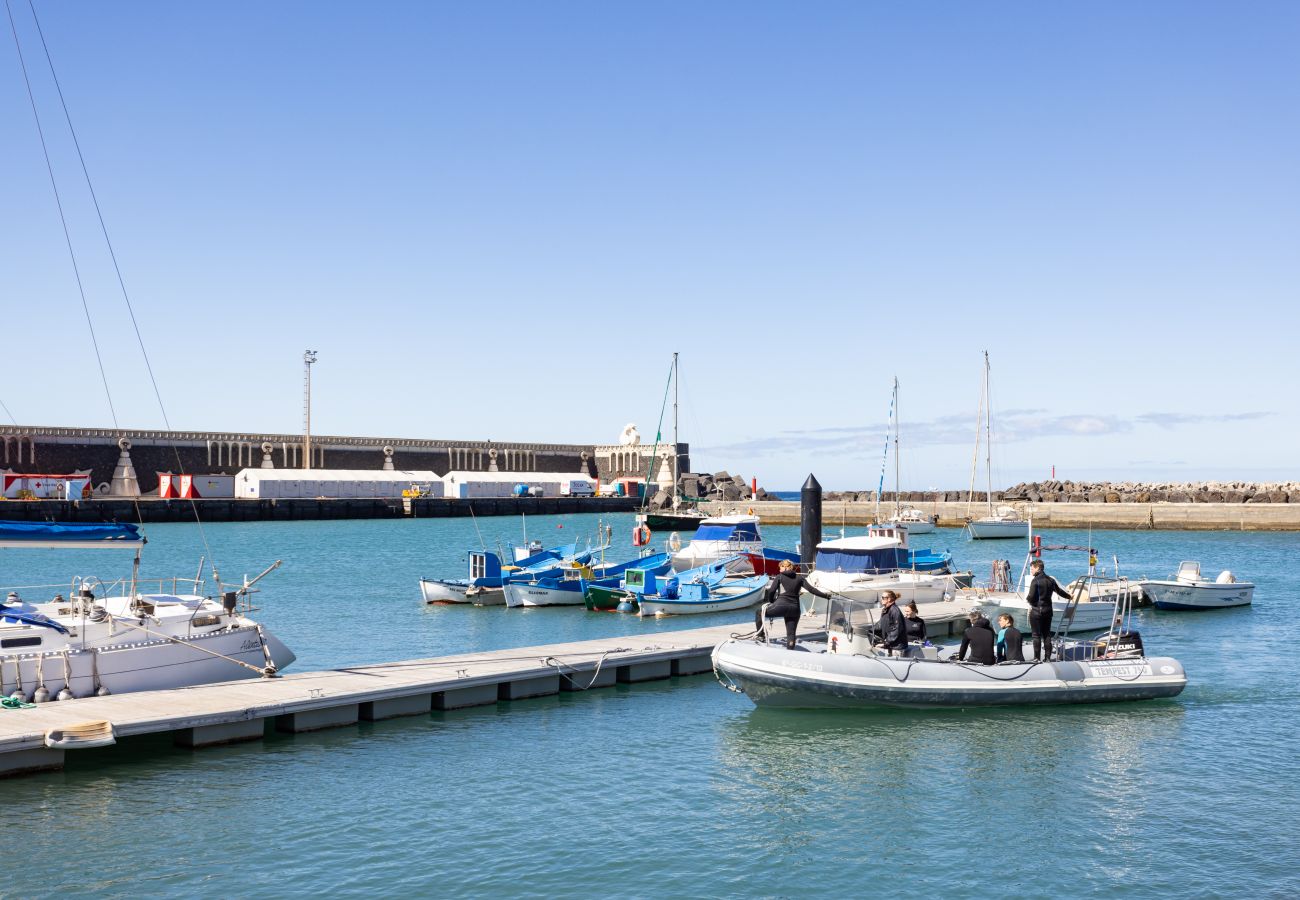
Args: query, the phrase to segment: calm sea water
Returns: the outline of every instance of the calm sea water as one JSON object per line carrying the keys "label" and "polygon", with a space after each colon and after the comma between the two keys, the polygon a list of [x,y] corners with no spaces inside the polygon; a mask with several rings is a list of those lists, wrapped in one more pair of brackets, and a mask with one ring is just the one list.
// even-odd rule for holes
{"label": "calm sea water", "polygon": [[[0,820],[11,854],[0,888],[3,896],[273,896],[305,894],[495,896],[1046,896],[1295,896],[1300,893],[1300,689],[1292,631],[1299,584],[1294,534],[1059,532],[1047,540],[1096,545],[1130,574],[1171,575],[1180,559],[1199,559],[1208,573],[1228,568],[1258,584],[1253,608],[1204,614],[1143,612],[1140,621],[1149,650],[1182,658],[1192,683],[1177,701],[1032,710],[854,713],[760,711],[707,676],[554,697],[194,752],[173,751],[165,737],[129,741],[101,754],[72,757],[66,771],[0,782]],[[747,614],[652,621],[572,609],[512,610],[422,606],[416,578],[461,573],[466,549],[480,544],[473,520],[457,520],[216,524],[205,527],[208,542],[227,581],[283,557],[285,566],[265,581],[261,618],[299,653],[298,670],[736,621]],[[54,583],[74,574],[119,574],[106,556],[0,552],[0,585]],[[203,550],[193,525],[149,527],[146,574],[192,573]],[[946,529],[930,539],[984,578],[995,555],[1020,560],[1013,542],[968,542]],[[592,533],[594,515],[529,519],[529,535],[551,543]],[[520,520],[495,518],[476,522],[488,547],[519,538]],[[1063,581],[1082,569],[1079,559],[1048,562]],[[768,528],[773,543],[793,547],[797,528]],[[630,516],[614,516],[616,535],[630,553]]]}

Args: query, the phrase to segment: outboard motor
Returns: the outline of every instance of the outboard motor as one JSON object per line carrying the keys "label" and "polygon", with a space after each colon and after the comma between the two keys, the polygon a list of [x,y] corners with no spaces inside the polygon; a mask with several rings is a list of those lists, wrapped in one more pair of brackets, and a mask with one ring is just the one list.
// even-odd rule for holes
{"label": "outboard motor", "polygon": [[1139,631],[1125,631],[1111,638],[1102,639],[1098,648],[1098,656],[1105,658],[1132,657],[1141,657],[1145,654],[1143,644]]}
{"label": "outboard motor", "polygon": [[227,615],[234,615],[237,604],[237,593],[233,591],[227,591],[223,593],[222,600],[223,609]]}

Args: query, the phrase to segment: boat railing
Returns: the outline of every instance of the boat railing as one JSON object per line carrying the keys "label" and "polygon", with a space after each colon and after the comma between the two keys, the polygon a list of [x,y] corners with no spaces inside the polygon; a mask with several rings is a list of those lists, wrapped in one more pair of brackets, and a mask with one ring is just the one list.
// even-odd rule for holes
{"label": "boat railing", "polygon": [[[124,597],[129,595],[133,587],[136,594],[153,593],[165,593],[178,594],[183,586],[188,593],[199,594],[206,580],[186,577],[142,578],[133,579],[124,576],[107,582],[95,576],[78,576],[65,583],[57,583],[7,586],[0,589],[0,594],[17,593],[21,599],[33,602],[46,602],[54,597],[41,597],[40,592],[54,592],[68,599],[77,595],[83,586],[88,587],[99,597]],[[33,597],[23,596],[26,591],[37,595]],[[156,590],[149,589],[156,584]]]}

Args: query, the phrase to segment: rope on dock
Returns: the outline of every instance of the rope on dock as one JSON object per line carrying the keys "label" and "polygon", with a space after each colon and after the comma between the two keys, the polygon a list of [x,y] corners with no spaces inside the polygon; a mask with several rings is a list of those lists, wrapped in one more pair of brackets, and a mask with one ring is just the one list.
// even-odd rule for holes
{"label": "rope on dock", "polygon": [[[614,648],[602,652],[597,660],[595,668],[590,679],[586,685],[579,685],[570,674],[564,671],[566,665],[554,656],[545,657],[542,661],[546,665],[556,668],[557,672],[578,690],[583,691],[587,690],[594,686],[599,677],[603,665],[609,654],[631,652],[631,648]],[[573,672],[578,671],[574,666],[566,666]]]}

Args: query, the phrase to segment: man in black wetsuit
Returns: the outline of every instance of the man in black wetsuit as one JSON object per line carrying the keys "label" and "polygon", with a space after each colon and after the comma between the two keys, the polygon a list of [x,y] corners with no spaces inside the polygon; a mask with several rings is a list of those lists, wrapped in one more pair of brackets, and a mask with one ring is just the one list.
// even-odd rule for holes
{"label": "man in black wetsuit", "polygon": [[[1045,573],[1042,560],[1034,560],[1030,566],[1032,578],[1026,596],[1029,609],[1029,618],[1033,639],[1034,662],[1048,661],[1051,655],[1052,621],[1053,616],[1052,599],[1055,594],[1069,600],[1070,596],[1056,581]],[[1040,642],[1042,650],[1040,656]]]}
{"label": "man in black wetsuit", "polygon": [[897,605],[897,595],[891,591],[883,591],[880,596],[881,610],[879,627],[883,647],[892,654],[904,655],[908,644],[906,620]]}
{"label": "man in black wetsuit", "polygon": [[[782,560],[779,567],[780,571],[770,582],[764,592],[763,601],[770,604],[766,609],[767,618],[784,618],[787,635],[787,649],[794,649],[801,610],[799,599],[801,590],[806,590],[814,595],[828,600],[830,595],[809,584],[804,576],[798,573],[793,563],[788,560]],[[756,630],[763,630],[763,609],[761,605],[755,614]]]}
{"label": "man in black wetsuit", "polygon": [[993,665],[995,661],[995,635],[987,618],[977,611],[973,610],[968,614],[969,624],[963,635],[957,660],[965,660],[969,649],[970,652],[970,662],[983,665]]}

